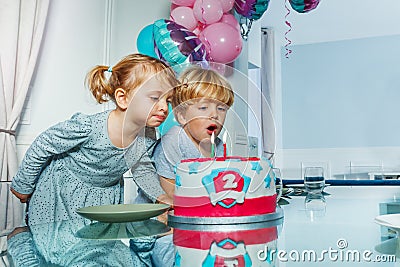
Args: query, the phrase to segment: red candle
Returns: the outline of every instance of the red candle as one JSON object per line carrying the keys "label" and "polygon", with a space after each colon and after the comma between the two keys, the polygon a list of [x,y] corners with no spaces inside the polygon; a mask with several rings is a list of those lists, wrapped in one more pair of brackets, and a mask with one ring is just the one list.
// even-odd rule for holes
{"label": "red candle", "polygon": [[224,148],[223,155],[225,159],[227,156],[227,150],[226,143],[227,135],[227,131],[225,131],[223,135],[223,150]]}

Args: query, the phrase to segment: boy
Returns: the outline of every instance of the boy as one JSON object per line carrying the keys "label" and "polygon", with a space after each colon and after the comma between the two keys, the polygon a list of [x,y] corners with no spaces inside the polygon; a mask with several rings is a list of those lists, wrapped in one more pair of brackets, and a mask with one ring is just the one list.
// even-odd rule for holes
{"label": "boy", "polygon": [[175,186],[175,179],[174,168],[182,159],[208,157],[210,157],[211,151],[211,138],[213,131],[215,136],[216,156],[223,156],[223,145],[221,141],[218,137],[223,127],[228,109],[232,106],[234,99],[234,95],[231,87],[227,80],[214,71],[202,69],[199,67],[191,67],[182,73],[180,80],[182,84],[176,91],[172,101],[173,111],[176,119],[180,125],[172,127],[161,139],[154,152],[154,159],[156,168],[160,178],[160,183],[166,194],[171,204]]}

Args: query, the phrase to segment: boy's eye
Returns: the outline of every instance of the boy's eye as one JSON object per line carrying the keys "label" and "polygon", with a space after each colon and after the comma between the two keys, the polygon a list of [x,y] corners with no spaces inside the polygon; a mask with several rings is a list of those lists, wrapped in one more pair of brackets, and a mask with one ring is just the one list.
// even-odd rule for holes
{"label": "boy's eye", "polygon": [[151,99],[155,101],[158,101],[159,99],[159,97],[155,96],[150,96],[150,100]]}
{"label": "boy's eye", "polygon": [[221,111],[225,111],[228,109],[225,107],[218,107],[218,110]]}
{"label": "boy's eye", "polygon": [[201,106],[200,105],[199,110],[206,110],[207,108],[207,106]]}

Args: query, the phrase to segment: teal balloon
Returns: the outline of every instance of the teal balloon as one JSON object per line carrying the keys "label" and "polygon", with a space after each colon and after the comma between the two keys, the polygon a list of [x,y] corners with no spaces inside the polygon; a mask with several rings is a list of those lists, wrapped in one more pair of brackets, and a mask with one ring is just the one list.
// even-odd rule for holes
{"label": "teal balloon", "polygon": [[158,127],[161,136],[163,135],[170,130],[170,128],[174,126],[179,125],[179,124],[176,120],[174,115],[172,111],[172,107],[169,103],[169,114],[165,121]]}
{"label": "teal balloon", "polygon": [[154,24],[150,24],[143,28],[140,32],[137,38],[137,43],[136,43],[139,53],[147,55],[155,58],[159,58],[158,57],[155,51],[154,41],[153,28]]}

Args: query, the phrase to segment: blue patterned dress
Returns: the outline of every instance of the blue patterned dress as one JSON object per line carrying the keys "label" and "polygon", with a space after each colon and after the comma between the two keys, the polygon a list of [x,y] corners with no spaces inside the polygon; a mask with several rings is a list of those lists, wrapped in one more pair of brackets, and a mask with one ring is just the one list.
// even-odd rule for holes
{"label": "blue patterned dress", "polygon": [[133,170],[139,177],[144,172],[153,173],[154,169],[147,153],[155,141],[139,135],[129,147],[124,149],[114,146],[111,142],[108,135],[107,121],[111,110],[91,115],[75,114],[71,119],[51,127],[37,137],[28,150],[12,182],[12,188],[20,193],[27,194],[33,193],[29,203],[29,225],[68,220],[77,216],[76,209],[87,206],[114,204],[123,203],[123,174],[133,166]]}

